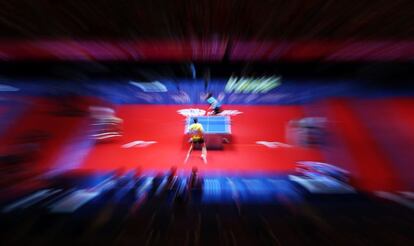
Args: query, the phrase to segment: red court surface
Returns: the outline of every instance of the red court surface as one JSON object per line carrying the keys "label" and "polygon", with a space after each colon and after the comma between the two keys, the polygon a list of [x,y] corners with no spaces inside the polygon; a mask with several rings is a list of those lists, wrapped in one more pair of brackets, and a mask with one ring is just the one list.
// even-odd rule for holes
{"label": "red court surface", "polygon": [[[39,98],[34,99],[28,99],[23,111],[9,129],[4,133],[0,139],[0,154],[11,152],[23,141],[24,137],[34,133],[43,135],[45,139],[40,143],[38,148],[42,151],[37,152],[32,163],[30,164],[30,168],[35,169],[40,169],[49,168],[58,159],[62,149],[74,133],[86,125],[88,121],[88,117],[81,117],[61,116],[51,113],[56,106],[48,100]],[[28,166],[23,167],[28,169]]]}
{"label": "red court surface", "polygon": [[[302,117],[303,113],[301,106],[228,106],[226,110],[238,110],[243,113],[232,117],[232,132],[233,138],[232,143],[225,145],[224,150],[212,150],[208,152],[208,164],[204,164],[200,157],[201,151],[195,150],[186,165],[184,161],[189,146],[187,142],[188,138],[184,137],[184,124],[185,116],[178,114],[177,110],[188,108],[195,108],[206,109],[205,105],[200,106],[170,105],[127,105],[118,107],[118,116],[124,119],[124,136],[121,140],[112,143],[98,144],[91,151],[80,168],[106,170],[118,168],[132,169],[139,168],[143,170],[165,171],[173,166],[177,166],[179,170],[189,170],[196,165],[200,171],[213,172],[232,172],[249,173],[272,172],[289,172],[294,170],[296,161],[305,160],[322,161],[322,156],[319,150],[294,147],[288,148],[269,148],[262,145],[257,145],[255,141],[268,141],[285,142],[285,126],[289,120]],[[144,147],[122,148],[122,145],[138,140],[145,141],[156,141],[157,143]]]}

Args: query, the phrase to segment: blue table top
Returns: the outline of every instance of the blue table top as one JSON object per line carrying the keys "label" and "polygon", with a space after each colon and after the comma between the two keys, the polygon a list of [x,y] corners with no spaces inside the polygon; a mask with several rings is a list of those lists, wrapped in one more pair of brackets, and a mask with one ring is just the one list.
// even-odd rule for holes
{"label": "blue table top", "polygon": [[[230,117],[228,116],[202,116],[198,117],[195,118],[198,118],[198,122],[203,126],[205,135],[206,134],[231,134]],[[186,133],[188,133],[188,128],[193,122],[193,118],[195,117],[188,117],[186,121],[185,132]]]}

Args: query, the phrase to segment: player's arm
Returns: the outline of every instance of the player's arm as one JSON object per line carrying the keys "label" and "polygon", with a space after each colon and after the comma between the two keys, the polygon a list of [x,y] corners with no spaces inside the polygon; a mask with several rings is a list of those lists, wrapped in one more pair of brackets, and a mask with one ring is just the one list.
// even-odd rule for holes
{"label": "player's arm", "polygon": [[207,99],[207,102],[210,104],[209,109],[209,110],[214,108],[216,103],[215,104],[215,100],[211,97]]}

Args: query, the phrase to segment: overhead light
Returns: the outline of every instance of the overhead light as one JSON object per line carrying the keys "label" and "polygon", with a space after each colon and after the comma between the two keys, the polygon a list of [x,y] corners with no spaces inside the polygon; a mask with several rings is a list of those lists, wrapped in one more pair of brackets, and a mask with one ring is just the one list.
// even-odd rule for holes
{"label": "overhead light", "polygon": [[242,77],[240,78],[231,76],[225,87],[225,91],[228,93],[255,93],[253,94],[260,93],[266,93],[275,88],[281,85],[281,76],[262,77],[258,78],[248,77]]}
{"label": "overhead light", "polygon": [[20,89],[16,87],[10,86],[11,85],[0,84],[0,91],[7,92],[15,91],[19,91]]}
{"label": "overhead light", "polygon": [[160,82],[159,81],[147,82],[138,82],[130,81],[129,83],[139,88],[145,92],[166,92],[168,91],[166,86]]}

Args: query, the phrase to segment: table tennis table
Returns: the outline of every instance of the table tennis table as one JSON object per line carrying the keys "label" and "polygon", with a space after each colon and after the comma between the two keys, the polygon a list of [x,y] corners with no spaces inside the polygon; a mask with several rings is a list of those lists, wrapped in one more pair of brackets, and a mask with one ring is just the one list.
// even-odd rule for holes
{"label": "table tennis table", "polygon": [[185,134],[188,135],[189,133],[189,127],[193,122],[193,118],[197,118],[199,123],[203,126],[204,132],[204,137],[206,144],[207,149],[223,149],[223,138],[230,142],[231,136],[231,123],[230,116],[199,116],[197,117],[187,117],[185,127]]}

